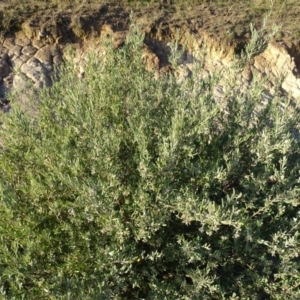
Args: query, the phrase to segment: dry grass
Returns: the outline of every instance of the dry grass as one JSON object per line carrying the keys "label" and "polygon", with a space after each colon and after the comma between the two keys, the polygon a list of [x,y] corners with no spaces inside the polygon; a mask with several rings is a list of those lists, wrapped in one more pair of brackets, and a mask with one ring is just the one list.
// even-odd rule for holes
{"label": "dry grass", "polygon": [[[248,29],[250,21],[257,24],[268,11],[273,10],[270,19],[270,23],[280,25],[282,29],[278,36],[279,38],[286,37],[300,39],[300,29],[297,21],[300,15],[300,9],[299,0],[194,0],[169,0],[173,5],[165,4],[161,6],[162,0],[140,0],[138,1],[130,0],[31,0],[5,0],[0,2],[0,31],[8,31],[17,30],[25,19],[32,14],[41,12],[42,10],[49,9],[59,12],[66,10],[70,10],[75,13],[80,11],[81,7],[85,6],[94,9],[105,3],[111,6],[123,6],[125,9],[143,12],[153,7],[153,14],[163,11],[168,18],[180,20],[189,20],[201,16],[206,21],[208,20],[208,29],[218,34],[232,36],[241,32],[246,28]],[[210,24],[209,15],[203,15],[203,8],[211,12],[214,18],[213,26]]]}

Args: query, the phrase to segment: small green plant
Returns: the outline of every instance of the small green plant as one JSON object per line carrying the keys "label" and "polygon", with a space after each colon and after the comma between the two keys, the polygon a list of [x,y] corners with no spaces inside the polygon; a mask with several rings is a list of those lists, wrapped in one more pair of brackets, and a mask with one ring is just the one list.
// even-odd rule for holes
{"label": "small green plant", "polygon": [[[59,78],[50,89],[41,90],[34,115],[12,100],[13,110],[3,117],[1,128],[0,172],[0,294],[7,299],[235,299],[295,299],[300,297],[299,236],[300,216],[299,187],[300,158],[298,132],[299,112],[292,108],[288,99],[276,98],[261,107],[263,94],[259,84],[253,84],[245,94],[233,87],[232,94],[221,102],[213,97],[216,76],[199,81],[192,77],[178,85],[175,77],[171,76],[155,79],[152,73],[144,69],[141,56],[143,37],[133,25],[123,48],[114,51],[110,42],[106,46],[105,55],[99,58],[91,55],[86,67],[84,79],[79,80],[71,64],[66,64],[60,71]],[[173,55],[175,67],[177,55]]]}

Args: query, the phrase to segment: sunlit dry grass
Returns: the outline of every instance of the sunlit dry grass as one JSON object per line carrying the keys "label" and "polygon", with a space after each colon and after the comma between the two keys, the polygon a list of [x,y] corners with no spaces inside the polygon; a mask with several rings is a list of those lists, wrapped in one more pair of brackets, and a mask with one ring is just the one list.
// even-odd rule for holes
{"label": "sunlit dry grass", "polygon": [[[50,9],[54,11],[61,12],[68,10],[74,13],[80,13],[81,8],[97,9],[104,4],[111,6],[120,6],[127,10],[140,11],[142,14],[145,9],[152,8],[163,15],[167,15],[177,19],[191,19],[201,12],[204,7],[214,12],[215,20],[215,27],[226,32],[230,32],[234,28],[241,27],[241,31],[245,28],[249,28],[249,21],[254,23],[259,22],[266,13],[271,10],[270,24],[272,23],[283,27],[278,37],[283,37],[287,35],[292,36],[297,39],[300,38],[300,31],[297,20],[300,15],[300,6],[298,0],[199,0],[112,0],[108,1],[102,0],[5,0],[0,2],[0,31],[11,31],[18,30],[23,22],[27,17],[46,9]],[[203,18],[209,17],[209,15],[204,15]]]}

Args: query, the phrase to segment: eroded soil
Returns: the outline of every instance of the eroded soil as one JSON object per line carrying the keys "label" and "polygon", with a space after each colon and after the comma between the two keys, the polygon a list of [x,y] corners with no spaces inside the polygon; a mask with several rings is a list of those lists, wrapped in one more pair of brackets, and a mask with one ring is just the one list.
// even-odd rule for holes
{"label": "eroded soil", "polygon": [[[76,58],[80,66],[85,52],[101,46],[100,37],[113,36],[115,48],[122,46],[130,23],[130,15],[140,24],[145,34],[145,55],[148,67],[160,71],[168,70],[168,42],[175,39],[178,33],[180,42],[187,46],[186,58],[182,60],[186,68],[183,73],[189,72],[195,51],[199,51],[204,44],[210,52],[211,59],[206,64],[207,73],[228,64],[232,60],[233,56],[240,53],[251,38],[249,24],[253,23],[257,29],[261,28],[264,17],[271,11],[265,33],[271,32],[274,25],[280,26],[269,47],[265,52],[257,55],[248,69],[244,73],[245,84],[251,80],[253,69],[257,70],[263,76],[268,75],[277,76],[284,68],[284,74],[287,78],[282,87],[296,97],[300,97],[300,81],[299,77],[300,61],[300,27],[296,24],[300,14],[300,7],[295,0],[277,1],[272,2],[255,0],[251,1],[169,1],[104,1],[88,0],[77,3],[77,1],[38,1],[34,0],[26,1],[7,0],[0,3],[0,94],[2,108],[6,105],[5,95],[13,88],[19,88],[25,85],[22,75],[34,82],[37,88],[50,84],[55,65],[59,65],[66,56],[65,49],[70,45],[77,51],[79,58]],[[18,70],[22,73],[16,76],[12,70]],[[274,3],[271,10],[270,3]]]}

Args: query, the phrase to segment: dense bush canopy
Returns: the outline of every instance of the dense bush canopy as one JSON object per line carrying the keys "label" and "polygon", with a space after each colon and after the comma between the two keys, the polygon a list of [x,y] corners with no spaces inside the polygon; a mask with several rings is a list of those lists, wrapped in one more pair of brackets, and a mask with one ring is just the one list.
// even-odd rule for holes
{"label": "dense bush canopy", "polygon": [[[123,48],[114,51],[108,42],[106,46],[106,54],[97,59],[91,54],[83,80],[78,79],[71,64],[67,64],[61,69],[59,78],[51,88],[40,91],[34,113],[14,103],[11,112],[2,117],[0,161],[0,293],[8,299],[264,299],[296,299],[300,297],[299,225],[300,149],[298,136],[299,114],[288,99],[277,96],[262,106],[263,89],[256,79],[244,94],[233,84],[222,101],[213,97],[213,89],[218,81],[217,75],[201,80],[194,76],[179,84],[173,75],[156,79],[152,72],[145,70],[141,56],[143,36],[132,29]],[[176,69],[176,52],[171,60]]]}

